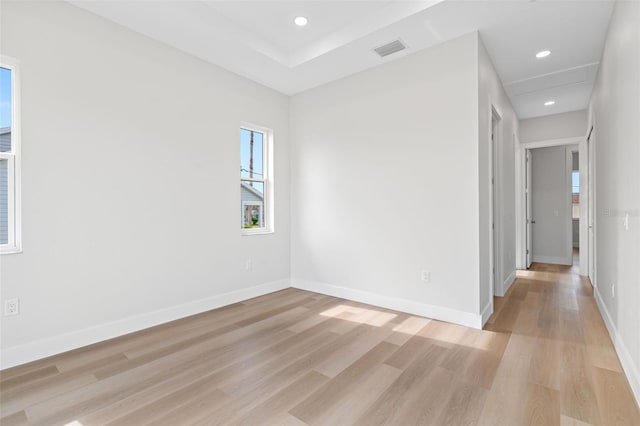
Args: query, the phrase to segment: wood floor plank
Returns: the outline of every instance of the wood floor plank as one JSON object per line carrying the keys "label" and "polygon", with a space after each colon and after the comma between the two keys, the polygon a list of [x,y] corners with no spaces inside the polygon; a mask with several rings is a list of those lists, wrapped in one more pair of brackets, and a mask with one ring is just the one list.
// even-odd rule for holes
{"label": "wood floor plank", "polygon": [[[374,411],[374,414],[384,421],[378,421],[378,417],[368,417],[366,415],[360,418],[364,421],[358,423],[363,425],[370,424],[405,425],[431,425],[435,426],[439,425],[439,419],[445,407],[453,388],[454,376],[449,370],[436,366],[426,378],[419,378],[420,382],[427,381],[426,385],[417,382],[416,391],[408,391],[402,399],[402,405],[395,407],[392,413],[388,414],[381,411]],[[374,402],[373,407],[378,404]]]}
{"label": "wood floor plank", "polygon": [[236,419],[232,419],[230,423],[248,426],[262,424],[277,424],[278,420],[282,413],[288,413],[291,409],[322,387],[328,383],[331,379],[315,371],[311,371],[283,389],[254,408],[243,414]]}
{"label": "wood floor plank", "polygon": [[531,363],[531,357],[519,353],[515,350],[510,353],[505,350],[503,357],[482,410],[478,424],[483,425],[522,425],[524,410],[523,402],[526,398],[529,383],[528,378],[528,373]]}
{"label": "wood floor plank", "polygon": [[0,417],[0,425],[5,426],[19,426],[28,424],[28,420],[24,411],[19,411],[5,417]]}
{"label": "wood floor plank", "polygon": [[452,391],[448,401],[437,423],[444,426],[449,425],[465,425],[476,424],[484,405],[485,400],[487,395],[487,391],[481,387],[472,384],[461,380],[458,380],[454,382]]}
{"label": "wood floor plank", "polygon": [[[389,365],[403,370],[430,347],[435,345],[436,342],[418,335],[412,337],[399,347],[399,349],[392,354],[385,362]],[[389,338],[384,340],[389,342]]]}
{"label": "wood floor plank", "polygon": [[309,425],[326,425],[331,426],[339,424],[353,424],[397,378],[401,373],[401,371],[386,364],[378,364],[371,369],[358,386],[351,389],[347,398],[332,399],[328,409],[318,410],[313,407],[312,412],[305,411],[297,406],[289,412]]}
{"label": "wood floor plank", "polygon": [[18,376],[13,377],[2,380],[2,384],[3,396],[10,390],[16,387],[23,387],[35,381],[39,381],[44,378],[54,376],[61,373],[55,365],[49,365]]}
{"label": "wood floor plank", "polygon": [[561,421],[560,416],[560,402],[559,391],[545,387],[540,385],[532,384],[529,388],[523,415],[523,424],[534,426],[559,426]]}
{"label": "wood floor plank", "polygon": [[393,329],[393,333],[385,339],[388,342],[401,346],[414,336],[420,332],[431,320],[413,316],[409,316],[397,324]]}
{"label": "wood floor plank", "polygon": [[199,396],[212,394],[216,395],[220,398],[225,398],[222,392],[205,378],[197,381],[157,399],[150,403],[141,406],[129,413],[109,421],[103,417],[90,416],[84,419],[80,423],[87,424],[106,424],[114,426],[118,425],[122,426],[155,422],[170,413],[198,398]]}
{"label": "wood floor plank", "polygon": [[621,364],[612,345],[586,345],[589,363],[593,366],[621,373],[623,372]]}
{"label": "wood floor plank", "polygon": [[530,381],[535,384],[538,384],[545,387],[556,390],[560,390],[562,350],[562,341],[548,339],[540,337],[536,341],[532,356],[530,374]]}
{"label": "wood floor plank", "polygon": [[623,391],[630,388],[623,373],[595,367],[594,370],[594,385],[602,424],[609,425],[618,425],[623,426],[640,425],[640,412],[634,408],[634,401],[630,391]]}
{"label": "wood floor plank", "polygon": [[66,394],[89,384],[97,383],[99,381],[91,374],[84,374],[80,375],[65,376],[52,385],[49,385],[14,393],[5,397],[4,392],[0,401],[0,411],[3,417],[20,411],[26,410],[30,407],[42,401],[48,400]]}
{"label": "wood floor plank", "polygon": [[[389,387],[358,420],[358,424],[362,425],[371,424],[403,424],[397,422],[399,417],[403,417],[406,411],[415,409],[415,399],[411,395],[421,395],[434,384],[430,372],[432,370],[438,368],[438,363],[448,350],[436,345],[429,345],[417,360],[416,358]],[[446,377],[452,377],[453,373],[449,373]],[[450,384],[449,379],[446,384]],[[403,421],[407,421],[406,417]]]}
{"label": "wood floor plank", "polygon": [[563,342],[561,370],[562,374],[560,389],[561,393],[561,413],[574,418],[588,423],[597,424],[601,424],[598,406],[591,375],[594,369],[587,362],[586,351],[583,345],[571,342]]}
{"label": "wood floor plank", "polygon": [[[321,417],[326,408],[340,403],[341,400],[350,398],[352,390],[360,387],[360,382],[367,379],[371,370],[382,364],[386,358],[399,348],[395,345],[382,341],[364,355],[356,362],[336,376],[327,384],[291,409],[290,413],[304,421]],[[399,372],[400,370],[394,369]]]}
{"label": "wood floor plank", "polygon": [[269,339],[272,334],[279,333],[286,337],[287,333],[281,333],[283,327],[294,322],[308,310],[294,307],[283,311],[278,311],[273,315],[263,318],[258,322],[252,322],[246,326],[239,328],[234,326],[230,328],[225,327],[187,340],[156,348],[155,350],[146,352],[135,357],[126,353],[127,359],[116,365],[101,367],[95,371],[96,376],[101,379],[114,375],[182,351],[186,352],[193,351],[196,347],[206,345],[209,350],[224,351],[234,343],[246,339],[257,346]]}
{"label": "wood floor plank", "polygon": [[[381,327],[374,327],[357,338],[346,344],[331,354],[322,362],[313,369],[329,377],[335,377],[385,340],[392,332],[389,328]],[[395,351],[396,345],[389,344],[389,346],[393,346]]]}
{"label": "wood floor plank", "polygon": [[561,426],[596,426],[594,425],[580,421],[571,417],[563,415],[561,415]]}
{"label": "wood floor plank", "polygon": [[334,333],[327,333],[333,337],[324,337],[324,343],[315,347],[306,346],[302,354],[298,354],[287,362],[274,365],[258,374],[243,377],[243,381],[240,385],[236,383],[233,387],[222,386],[223,390],[233,398],[233,402],[224,407],[218,414],[221,420],[232,418],[239,412],[246,412],[252,409],[274,394],[285,388],[309,372],[331,354],[349,342],[366,332],[370,327],[365,325],[361,325],[344,335],[338,335]]}
{"label": "wood floor plank", "polygon": [[193,398],[187,403],[174,408],[168,413],[164,414],[160,417],[154,416],[140,424],[158,426],[163,426],[213,424],[213,420],[220,419],[217,415],[220,409],[230,403],[231,399],[225,394],[216,388],[211,391],[199,394]]}

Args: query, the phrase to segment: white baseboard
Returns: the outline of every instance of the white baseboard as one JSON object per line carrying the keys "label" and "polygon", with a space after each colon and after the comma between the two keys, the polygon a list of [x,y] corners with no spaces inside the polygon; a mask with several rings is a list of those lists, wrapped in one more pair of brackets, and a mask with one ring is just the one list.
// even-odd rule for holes
{"label": "white baseboard", "polygon": [[533,262],[540,263],[556,264],[570,266],[572,265],[573,261],[572,257],[566,258],[568,257],[558,257],[542,256],[538,256],[534,255],[532,259]]}
{"label": "white baseboard", "polygon": [[624,371],[629,382],[636,400],[638,407],[640,407],[640,366],[637,365],[636,362],[629,352],[617,329],[597,288],[594,291],[596,303],[601,313],[610,336],[622,365]]}
{"label": "white baseboard", "polygon": [[8,368],[78,348],[140,330],[210,310],[291,287],[289,280],[279,280],[190,302],[175,306],[146,313],[51,337],[4,349],[0,353],[0,369]]}
{"label": "white baseboard", "polygon": [[505,295],[515,280],[516,276],[516,272],[514,269],[505,280],[502,285],[502,294],[498,296],[502,297]]}
{"label": "white baseboard", "polygon": [[369,292],[320,282],[298,279],[292,279],[292,287],[372,305],[438,320],[457,324],[478,329],[482,329],[482,315],[457,310],[440,306],[426,304],[410,300],[390,297]]}
{"label": "white baseboard", "polygon": [[482,311],[481,316],[482,325],[484,328],[484,326],[487,322],[489,318],[493,313],[493,303],[490,301],[484,308]]}

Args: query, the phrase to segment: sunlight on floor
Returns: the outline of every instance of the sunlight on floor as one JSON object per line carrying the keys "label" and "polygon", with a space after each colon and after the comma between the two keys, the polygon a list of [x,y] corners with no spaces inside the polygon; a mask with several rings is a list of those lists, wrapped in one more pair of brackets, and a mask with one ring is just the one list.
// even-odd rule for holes
{"label": "sunlight on floor", "polygon": [[364,324],[380,327],[384,325],[395,318],[398,315],[364,308],[360,308],[346,305],[339,305],[321,313],[321,315],[338,319],[341,319]]}
{"label": "sunlight on floor", "polygon": [[418,317],[410,317],[404,321],[400,324],[393,328],[393,331],[408,334],[415,335],[425,326],[431,321],[430,319]]}
{"label": "sunlight on floor", "polygon": [[[462,326],[436,321],[426,318],[415,316],[410,316],[392,329],[392,331],[412,336],[420,336],[424,338],[449,344],[459,345],[482,351],[491,350],[495,345],[500,333],[484,330],[475,330]],[[398,316],[396,314],[342,304],[323,312],[319,315],[378,327],[382,327]],[[424,327],[433,322],[434,326],[427,332],[423,331]]]}
{"label": "sunlight on floor", "polygon": [[533,277],[536,275],[536,271],[526,270],[516,270],[516,277],[520,277],[529,278]]}

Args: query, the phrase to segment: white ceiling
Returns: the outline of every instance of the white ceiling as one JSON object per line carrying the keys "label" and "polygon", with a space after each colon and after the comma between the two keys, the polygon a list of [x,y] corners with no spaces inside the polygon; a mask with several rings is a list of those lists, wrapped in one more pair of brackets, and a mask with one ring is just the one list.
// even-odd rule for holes
{"label": "white ceiling", "polygon": [[[526,118],[587,108],[613,6],[613,1],[517,0],[504,1],[484,0],[469,1],[449,0],[421,1],[392,0],[254,1],[182,0],[157,1],[149,0],[116,0],[106,1],[68,0],[73,4],[134,30],[286,94],[294,94],[477,30],[485,45],[519,117]],[[371,50],[398,38],[409,48],[382,59]],[[293,18],[303,15],[309,18],[309,24],[303,28],[293,25]],[[550,56],[541,60],[535,58],[535,53],[545,49],[553,51]],[[551,108],[542,106],[547,99],[557,101]]]}

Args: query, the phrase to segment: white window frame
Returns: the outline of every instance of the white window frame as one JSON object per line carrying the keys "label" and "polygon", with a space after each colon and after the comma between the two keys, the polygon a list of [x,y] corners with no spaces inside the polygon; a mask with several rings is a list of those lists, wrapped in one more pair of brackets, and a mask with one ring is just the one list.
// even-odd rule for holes
{"label": "white window frame", "polygon": [[8,244],[0,244],[0,254],[5,254],[20,253],[22,250],[21,227],[21,134],[20,100],[21,98],[20,87],[20,75],[19,62],[17,59],[2,55],[0,55],[0,67],[11,70],[12,79],[11,83],[12,91],[11,152],[0,152],[0,159],[7,160],[8,166]]}
{"label": "white window frame", "polygon": [[240,202],[240,223],[241,235],[254,235],[269,234],[274,232],[274,201],[273,166],[273,141],[274,139],[273,130],[262,126],[255,125],[250,123],[241,122],[238,133],[239,137],[238,142],[240,141],[240,137],[242,129],[257,132],[263,134],[263,178],[249,178],[240,176],[240,183],[245,182],[256,182],[264,184],[264,195],[262,212],[264,226],[259,228],[244,228],[244,209],[245,203]]}

